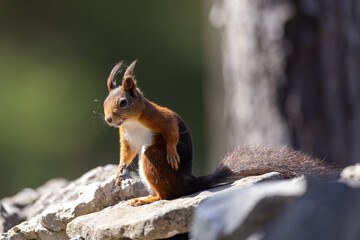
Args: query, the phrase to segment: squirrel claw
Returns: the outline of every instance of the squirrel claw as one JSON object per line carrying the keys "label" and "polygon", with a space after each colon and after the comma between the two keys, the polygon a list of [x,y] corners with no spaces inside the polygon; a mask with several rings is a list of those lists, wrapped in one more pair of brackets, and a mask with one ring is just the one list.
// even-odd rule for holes
{"label": "squirrel claw", "polygon": [[115,180],[115,186],[120,186],[121,185],[121,181],[122,181],[121,177],[116,177]]}
{"label": "squirrel claw", "polygon": [[116,186],[120,186],[121,184],[122,178],[122,174],[124,170],[125,170],[127,166],[126,167],[126,163],[123,163],[120,167],[119,165],[118,171],[117,169],[115,180],[115,184]]}
{"label": "squirrel claw", "polygon": [[140,199],[135,199],[129,203],[129,206],[133,206],[133,207],[142,205],[143,204]]}
{"label": "squirrel claw", "polygon": [[120,186],[122,181],[122,174],[118,172],[116,175],[115,180],[115,186]]}
{"label": "squirrel claw", "polygon": [[178,154],[176,152],[176,155],[173,155],[167,154],[167,162],[170,166],[171,164],[171,168],[177,170],[178,170],[178,165],[180,162],[180,158]]}

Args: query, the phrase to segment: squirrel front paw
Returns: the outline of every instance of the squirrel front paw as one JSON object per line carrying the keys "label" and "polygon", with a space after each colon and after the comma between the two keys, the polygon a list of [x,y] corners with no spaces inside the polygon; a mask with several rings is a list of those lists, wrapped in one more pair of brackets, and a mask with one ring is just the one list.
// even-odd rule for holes
{"label": "squirrel front paw", "polygon": [[120,186],[121,184],[122,178],[122,174],[124,170],[125,170],[127,166],[126,167],[126,163],[123,163],[121,166],[120,164],[116,172],[115,183],[116,186]]}
{"label": "squirrel front paw", "polygon": [[122,179],[121,176],[117,176],[115,179],[115,186],[120,186],[121,184]]}
{"label": "squirrel front paw", "polygon": [[178,165],[180,162],[180,158],[175,148],[175,151],[168,151],[167,156],[167,162],[170,166],[171,164],[172,169],[178,170]]}

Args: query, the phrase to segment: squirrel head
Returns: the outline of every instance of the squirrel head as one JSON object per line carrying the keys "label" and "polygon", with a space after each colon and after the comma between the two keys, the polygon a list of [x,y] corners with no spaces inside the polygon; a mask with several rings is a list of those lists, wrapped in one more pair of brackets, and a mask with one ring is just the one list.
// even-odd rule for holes
{"label": "squirrel head", "polygon": [[128,66],[125,72],[123,77],[121,86],[116,86],[116,82],[114,80],[116,76],[120,71],[123,64],[123,61],[116,64],[112,70],[107,81],[108,91],[109,89],[109,94],[104,102],[104,107],[105,121],[110,125],[117,127],[119,127],[124,124],[125,121],[130,121],[137,120],[141,114],[143,109],[143,95],[137,87],[135,78],[134,73],[134,68],[136,63],[136,59]]}

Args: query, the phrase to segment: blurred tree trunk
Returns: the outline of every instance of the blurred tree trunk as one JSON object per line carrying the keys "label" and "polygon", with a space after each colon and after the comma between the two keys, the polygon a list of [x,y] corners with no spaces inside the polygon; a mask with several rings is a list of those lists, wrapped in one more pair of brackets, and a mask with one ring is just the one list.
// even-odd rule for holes
{"label": "blurred tree trunk", "polygon": [[328,161],[335,162],[342,166],[358,162],[360,153],[360,71],[360,3],[355,0],[339,1],[291,0],[216,0],[210,15],[211,23],[219,29],[221,35],[224,89],[224,109],[217,114],[224,114],[224,135],[215,137],[220,140],[214,146],[225,143],[227,149],[242,144],[262,144],[289,145],[318,157],[324,158]]}

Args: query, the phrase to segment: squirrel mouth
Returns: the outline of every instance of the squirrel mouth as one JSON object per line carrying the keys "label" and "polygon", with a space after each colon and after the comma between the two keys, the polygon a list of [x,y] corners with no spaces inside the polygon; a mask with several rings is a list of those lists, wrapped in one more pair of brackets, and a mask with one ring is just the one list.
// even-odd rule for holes
{"label": "squirrel mouth", "polygon": [[114,126],[119,127],[122,125],[122,124],[126,119],[124,119],[126,118],[122,119],[119,123]]}

